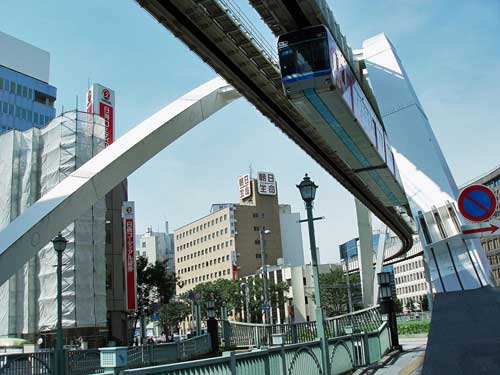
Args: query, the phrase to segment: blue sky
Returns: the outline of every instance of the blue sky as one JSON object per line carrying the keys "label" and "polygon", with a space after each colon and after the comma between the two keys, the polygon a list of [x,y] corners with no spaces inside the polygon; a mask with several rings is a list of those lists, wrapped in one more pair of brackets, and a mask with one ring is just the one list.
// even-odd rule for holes
{"label": "blue sky", "polygon": [[[468,1],[394,0],[336,0],[329,3],[352,48],[359,48],[363,40],[383,31],[391,38],[418,94],[456,179],[460,184],[500,164],[498,153],[500,106],[500,52],[497,44],[500,31],[500,2],[493,0]],[[74,108],[78,94],[81,110],[88,80],[108,85],[116,91],[116,131],[119,136],[156,111],[198,85],[214,77],[215,73],[132,0],[41,1],[3,0],[0,4],[1,23],[0,30],[49,51],[51,55],[51,83],[58,88],[57,110]],[[213,202],[238,201],[237,176],[247,172],[250,164],[254,171],[264,170],[276,173],[281,203],[291,203],[294,209],[304,212],[303,205],[295,185],[307,171],[320,187],[317,195],[315,213],[327,219],[316,222],[318,244],[323,262],[338,260],[338,245],[357,235],[353,198],[334,180],[244,99],[239,99],[163,151],[129,178],[130,199],[136,201],[139,233],[151,224],[155,230],[163,227],[163,221],[168,220],[173,229],[206,214]],[[275,40],[245,0],[235,0],[274,46]]]}

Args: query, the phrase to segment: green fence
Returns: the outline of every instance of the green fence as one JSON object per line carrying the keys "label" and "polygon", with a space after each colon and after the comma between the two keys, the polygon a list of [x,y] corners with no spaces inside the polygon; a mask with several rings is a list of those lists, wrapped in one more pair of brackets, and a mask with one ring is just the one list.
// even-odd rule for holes
{"label": "green fence", "polygon": [[321,365],[321,349],[318,340],[310,342],[276,346],[264,347],[250,351],[237,353],[233,351],[225,352],[221,357],[143,368],[124,370],[121,375],[163,374],[167,375],[314,375],[318,374],[327,375],[337,375],[374,363],[390,350],[390,339],[389,330],[386,323],[382,323],[375,331],[368,333],[361,333],[329,339],[328,351],[331,367],[329,374],[324,374]]}
{"label": "green fence", "polygon": [[[222,344],[227,349],[255,347],[270,345],[273,334],[283,334],[285,339],[286,344],[302,343],[312,341],[317,337],[316,325],[316,321],[300,323],[273,325],[244,323],[231,321],[223,321],[223,340]],[[372,332],[377,330],[381,325],[383,321],[377,307],[372,307],[349,314],[328,318],[325,320],[328,338],[332,338],[364,332]]]}

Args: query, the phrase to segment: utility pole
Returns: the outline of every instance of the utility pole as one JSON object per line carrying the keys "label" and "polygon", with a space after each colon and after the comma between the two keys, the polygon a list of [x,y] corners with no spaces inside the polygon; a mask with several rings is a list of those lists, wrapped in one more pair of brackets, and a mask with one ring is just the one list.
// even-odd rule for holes
{"label": "utility pole", "polygon": [[267,235],[271,233],[271,231],[264,228],[264,227],[259,230],[259,236],[261,256],[262,276],[263,282],[264,296],[264,307],[263,305],[264,313],[264,324],[270,324],[270,309],[268,291],[267,267],[264,235]]}

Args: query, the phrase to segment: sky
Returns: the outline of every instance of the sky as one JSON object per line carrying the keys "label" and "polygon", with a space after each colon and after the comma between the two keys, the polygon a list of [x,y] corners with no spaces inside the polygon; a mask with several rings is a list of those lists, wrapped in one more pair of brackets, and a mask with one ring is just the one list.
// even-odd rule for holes
{"label": "sky", "polygon": [[[363,40],[384,31],[394,44],[431,123],[437,138],[459,185],[500,165],[498,146],[500,138],[500,50],[497,45],[500,32],[500,2],[496,0],[378,0],[337,0],[328,2],[352,49],[360,48]],[[116,91],[116,135],[121,135],[172,101],[216,75],[214,71],[132,0],[41,1],[31,0],[0,0],[0,30],[50,52],[51,56],[51,84],[58,88],[57,111],[74,109],[78,100],[82,111],[88,81],[102,83]],[[163,230],[165,220],[174,229],[207,214],[212,203],[238,202],[237,177],[251,170],[275,172],[278,183],[280,203],[290,203],[294,211],[306,214],[296,185],[307,172],[319,186],[315,203],[315,215],[326,218],[315,222],[322,263],[339,261],[338,245],[357,236],[354,198],[245,99],[239,99],[195,128],[144,165],[129,177],[129,199],[136,202],[138,233],[144,232],[149,225],[155,230]],[[272,46],[276,43],[271,33],[245,0],[235,0]],[[304,250],[308,254],[306,230],[303,226]]]}

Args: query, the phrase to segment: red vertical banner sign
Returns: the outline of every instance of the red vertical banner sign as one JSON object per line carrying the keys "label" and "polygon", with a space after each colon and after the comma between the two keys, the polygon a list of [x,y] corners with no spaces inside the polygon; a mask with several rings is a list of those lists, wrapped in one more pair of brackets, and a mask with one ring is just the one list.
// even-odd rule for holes
{"label": "red vertical banner sign", "polygon": [[114,91],[99,84],[93,84],[87,93],[87,100],[86,111],[89,113],[96,113],[105,119],[105,146],[109,146],[114,140],[114,119],[115,115],[114,111],[115,105],[115,95]]}
{"label": "red vertical banner sign", "polygon": [[107,146],[113,143],[114,137],[113,130],[113,125],[114,121],[113,116],[113,107],[109,105],[102,102],[100,104],[100,110],[99,114],[105,119],[105,145]]}
{"label": "red vertical banner sign", "polygon": [[135,221],[134,202],[124,202],[123,205],[124,239],[124,246],[125,248],[124,255],[126,290],[126,302],[127,310],[132,311],[136,309],[136,268],[135,245]]}

